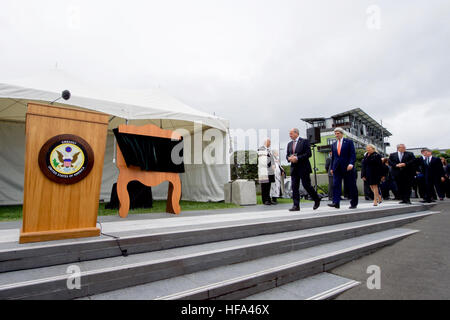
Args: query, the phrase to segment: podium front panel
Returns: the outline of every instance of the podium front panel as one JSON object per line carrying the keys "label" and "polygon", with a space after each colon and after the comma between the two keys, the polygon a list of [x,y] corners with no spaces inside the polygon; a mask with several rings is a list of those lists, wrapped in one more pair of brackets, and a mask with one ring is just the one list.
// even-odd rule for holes
{"label": "podium front panel", "polygon": [[23,222],[20,238],[21,243],[93,236],[98,236],[101,232],[96,226],[108,122],[109,115],[100,113],[53,106],[34,104],[29,103],[26,117],[26,138]]}

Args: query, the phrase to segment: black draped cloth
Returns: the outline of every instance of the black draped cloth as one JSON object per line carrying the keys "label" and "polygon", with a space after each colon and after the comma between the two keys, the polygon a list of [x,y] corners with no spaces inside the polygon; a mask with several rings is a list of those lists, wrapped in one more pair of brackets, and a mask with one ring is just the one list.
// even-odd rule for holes
{"label": "black draped cloth", "polygon": [[[119,133],[117,128],[112,130],[113,131],[120,149],[122,153],[127,166],[136,166],[146,171],[172,172],[177,173],[184,173],[183,148],[183,140],[173,140],[168,138],[164,138],[140,135],[124,133]],[[176,156],[172,158],[172,152]]]}
{"label": "black draped cloth", "polygon": [[[145,208],[153,208],[153,203],[152,192],[151,188],[144,185],[138,181],[130,181],[127,186],[128,193],[130,198],[130,209]],[[117,194],[117,184],[114,182],[111,192],[110,202],[105,205],[105,209],[119,209],[119,200]]]}

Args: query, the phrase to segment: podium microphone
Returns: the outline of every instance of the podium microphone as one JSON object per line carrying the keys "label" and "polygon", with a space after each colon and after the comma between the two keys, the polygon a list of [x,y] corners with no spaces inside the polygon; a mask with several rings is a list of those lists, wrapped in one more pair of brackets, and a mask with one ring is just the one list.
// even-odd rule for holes
{"label": "podium microphone", "polygon": [[56,99],[49,104],[52,104],[58,100],[62,98],[65,100],[66,100],[70,99],[71,95],[70,91],[68,90],[64,90],[63,92],[62,90],[61,96]]}

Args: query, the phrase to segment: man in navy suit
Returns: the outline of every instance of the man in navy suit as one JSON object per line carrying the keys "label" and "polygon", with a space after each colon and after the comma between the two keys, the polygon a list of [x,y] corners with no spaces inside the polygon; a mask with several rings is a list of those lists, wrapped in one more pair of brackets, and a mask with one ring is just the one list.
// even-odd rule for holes
{"label": "man in navy suit", "polygon": [[292,141],[288,143],[286,157],[287,161],[291,163],[291,183],[293,194],[293,207],[289,211],[300,211],[300,194],[299,190],[300,184],[300,180],[302,181],[302,185],[315,202],[313,209],[316,210],[320,205],[320,198],[317,193],[311,185],[310,173],[312,173],[312,171],[309,159],[312,155],[309,141],[299,137],[299,131],[296,127],[290,130],[289,134]]}
{"label": "man in navy suit", "polygon": [[427,148],[422,149],[422,154],[425,156],[421,159],[420,169],[424,176],[425,184],[426,184],[424,200],[421,202],[429,203],[434,202],[433,198],[434,191],[435,189],[441,201],[443,201],[445,195],[441,187],[441,183],[445,181],[445,172],[440,159],[432,156],[432,151]]}
{"label": "man in navy suit", "polygon": [[337,141],[332,144],[332,152],[331,167],[330,171],[333,176],[333,203],[328,205],[331,207],[340,208],[340,202],[342,190],[341,188],[342,184],[342,180],[344,180],[344,185],[349,192],[350,202],[350,209],[356,209],[358,202],[358,193],[356,183],[356,173],[355,168],[356,154],[354,144],[352,140],[343,137],[344,133],[344,129],[337,127],[334,132]]}

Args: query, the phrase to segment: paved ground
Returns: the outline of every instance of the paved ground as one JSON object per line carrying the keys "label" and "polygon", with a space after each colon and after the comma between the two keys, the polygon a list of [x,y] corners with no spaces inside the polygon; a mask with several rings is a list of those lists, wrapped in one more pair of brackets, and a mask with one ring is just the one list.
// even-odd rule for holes
{"label": "paved ground", "polygon": [[[421,231],[393,245],[383,248],[372,254],[346,264],[331,271],[334,274],[362,282],[362,284],[342,294],[335,299],[341,300],[368,299],[450,299],[450,201],[446,199],[445,203],[440,203],[432,209],[442,212],[405,226],[405,228],[417,229]],[[372,274],[365,273],[369,265],[378,265],[381,269],[381,289],[369,290],[366,285],[368,277]]]}

